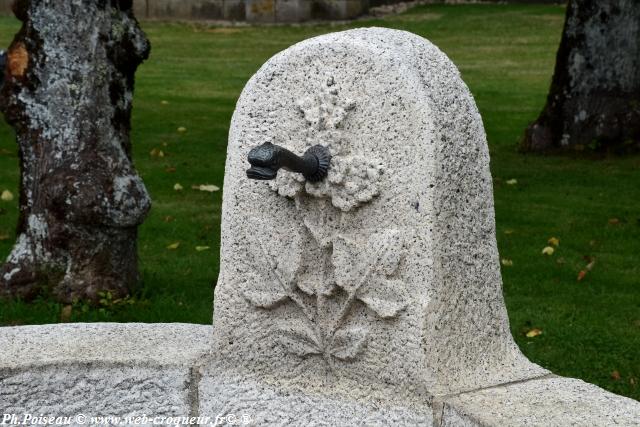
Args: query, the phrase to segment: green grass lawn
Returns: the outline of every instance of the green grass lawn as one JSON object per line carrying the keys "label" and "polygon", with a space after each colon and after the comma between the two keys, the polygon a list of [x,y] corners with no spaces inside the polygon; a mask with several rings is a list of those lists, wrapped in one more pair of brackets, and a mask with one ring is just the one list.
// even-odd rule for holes
{"label": "green grass lawn", "polygon": [[[151,59],[140,68],[137,78],[132,134],[136,163],[153,198],[154,207],[140,234],[140,262],[143,282],[130,303],[94,309],[79,304],[64,312],[71,321],[123,321],[211,323],[213,287],[217,277],[221,194],[191,190],[192,185],[211,184],[222,185],[228,127],[236,99],[249,77],[272,55],[307,37],[358,26],[383,26],[407,30],[425,36],[445,51],[460,69],[481,110],[489,138],[495,187],[498,241],[501,257],[513,263],[503,267],[504,291],[514,336],[524,353],[534,361],[561,375],[581,378],[617,393],[640,399],[640,179],[640,157],[595,159],[585,155],[576,158],[528,156],[517,153],[517,144],[527,123],[533,120],[544,104],[561,32],[564,10],[556,6],[469,5],[465,6],[424,6],[399,16],[344,25],[211,28],[199,25],[143,23],[153,46]],[[42,299],[32,304],[4,301],[0,303],[0,324],[35,324],[61,321],[62,306]],[[0,125],[0,191],[8,189],[17,195],[18,161],[12,131],[5,124]],[[17,202],[0,202],[0,234],[9,236],[0,242],[0,259],[10,252],[17,215]],[[0,46],[7,46],[19,25],[14,19],[0,19]],[[561,240],[551,257],[540,253],[552,236]],[[594,258],[596,264],[580,282],[578,274]],[[537,327],[543,334],[528,339],[526,333]],[[154,148],[165,152],[163,159],[149,155]],[[181,193],[173,190],[177,182],[185,188]],[[170,251],[167,246],[180,241],[179,248]],[[210,246],[210,250],[196,251],[195,246]]]}

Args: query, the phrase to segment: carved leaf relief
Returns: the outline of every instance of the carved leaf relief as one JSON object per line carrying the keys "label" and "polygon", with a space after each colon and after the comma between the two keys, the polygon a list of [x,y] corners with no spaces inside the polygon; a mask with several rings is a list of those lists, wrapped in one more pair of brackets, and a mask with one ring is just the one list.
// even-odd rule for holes
{"label": "carved leaf relief", "polygon": [[353,360],[363,351],[366,346],[368,336],[368,332],[364,328],[358,327],[343,329],[336,331],[332,348],[331,353],[335,358],[342,360]]}
{"label": "carved leaf relief", "polygon": [[[362,320],[352,319],[354,315],[353,305],[360,302],[382,319],[394,318],[407,307],[410,297],[405,284],[399,277],[399,269],[405,253],[404,241],[401,231],[389,229],[374,233],[367,237],[337,235],[326,248],[319,244],[310,233],[293,233],[286,247],[268,240],[274,248],[267,248],[256,233],[248,237],[250,262],[256,270],[246,275],[247,281],[242,284],[244,297],[252,306],[263,309],[272,309],[281,304],[293,304],[301,317],[280,325],[278,331],[278,342],[290,353],[298,356],[321,355],[333,367],[333,359],[346,361],[354,359],[366,349],[369,333],[367,327],[362,325]],[[333,309],[326,311],[328,301],[332,304]],[[344,292],[336,292],[340,288]]]}
{"label": "carved leaf relief", "polygon": [[[280,248],[283,257],[276,257],[270,254],[261,240],[255,235],[249,235],[248,251],[250,258],[248,265],[253,266],[254,271],[247,274],[248,280],[243,286],[243,296],[254,306],[267,309],[275,307],[289,298],[290,291],[293,287],[297,270],[300,264],[302,247],[299,236],[294,236],[292,244]],[[260,229],[256,226],[251,229]]]}
{"label": "carved leaf relief", "polygon": [[279,283],[275,281],[263,278],[264,277],[254,273],[248,273],[247,275],[248,279],[246,283],[242,284],[243,294],[245,298],[253,305],[260,308],[269,309],[274,308],[281,303],[287,300],[288,296]]}
{"label": "carved leaf relief", "polygon": [[361,251],[364,249],[356,242],[342,236],[339,236],[334,243],[334,250],[332,259],[336,272],[336,283],[349,293],[354,293],[360,280],[361,270],[358,265],[362,259]]}
{"label": "carved leaf relief", "polygon": [[326,248],[330,246],[338,232],[341,216],[330,204],[326,199],[301,198],[296,199],[296,205],[298,209],[302,214],[304,224],[312,235],[322,248]]}
{"label": "carved leaf relief", "polygon": [[282,324],[278,331],[278,341],[288,352],[301,357],[311,355],[322,354],[321,346],[311,329],[304,324],[291,322],[292,323]]}
{"label": "carved leaf relief", "polygon": [[393,318],[408,305],[409,297],[404,283],[400,280],[388,280],[381,278],[377,278],[361,288],[358,293],[358,299],[364,303],[379,316],[383,318]]}

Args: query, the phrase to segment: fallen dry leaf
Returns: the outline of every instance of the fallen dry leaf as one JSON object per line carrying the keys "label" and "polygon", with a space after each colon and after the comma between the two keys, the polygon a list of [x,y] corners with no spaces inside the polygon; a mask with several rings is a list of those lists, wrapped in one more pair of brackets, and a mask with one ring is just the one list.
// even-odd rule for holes
{"label": "fallen dry leaf", "polygon": [[70,305],[66,305],[61,309],[60,316],[60,321],[63,322],[67,322],[70,320],[72,312],[72,306]]}
{"label": "fallen dry leaf", "polygon": [[4,241],[9,240],[10,236],[7,234],[0,234],[0,241]]}
{"label": "fallen dry leaf", "polygon": [[165,157],[165,153],[163,151],[156,148],[153,148],[149,153],[151,157],[156,157],[163,158]]}
{"label": "fallen dry leaf", "polygon": [[501,261],[502,265],[505,266],[513,266],[513,261],[509,259],[503,258]]}
{"label": "fallen dry leaf", "polygon": [[577,281],[581,281],[584,279],[588,272],[592,270],[595,264],[595,258],[594,258],[590,256],[586,256],[584,257],[583,257],[588,263],[583,270],[580,271],[577,278]]}
{"label": "fallen dry leaf", "polygon": [[163,100],[159,103],[162,105],[168,105],[169,103],[168,101],[164,100]]}
{"label": "fallen dry leaf", "polygon": [[608,221],[609,224],[614,225],[618,225],[620,222],[621,221],[617,218],[610,218]]}
{"label": "fallen dry leaf", "polygon": [[177,169],[174,167],[166,167],[165,170],[165,172],[170,173],[175,173]]}
{"label": "fallen dry leaf", "polygon": [[559,239],[555,237],[552,237],[548,239],[548,244],[553,246],[558,247],[560,242],[560,240]]}
{"label": "fallen dry leaf", "polygon": [[178,183],[176,183],[173,188],[176,191],[182,191],[184,189],[182,185]]}
{"label": "fallen dry leaf", "polygon": [[196,251],[200,252],[205,251],[210,249],[210,247],[208,246],[197,246],[195,247]]}
{"label": "fallen dry leaf", "polygon": [[554,254],[555,250],[553,247],[549,246],[543,248],[542,253],[543,255],[547,255],[550,256]]}
{"label": "fallen dry leaf", "polygon": [[619,371],[615,370],[612,372],[611,373],[611,378],[615,381],[617,381],[621,379],[621,375],[620,375]]}
{"label": "fallen dry leaf", "polygon": [[216,192],[220,190],[221,189],[217,186],[213,185],[193,185],[192,188],[193,189],[205,192]]}
{"label": "fallen dry leaf", "polygon": [[13,194],[8,190],[5,190],[1,193],[0,198],[2,201],[9,202],[13,200],[14,198]]}
{"label": "fallen dry leaf", "polygon": [[180,242],[176,242],[167,246],[167,249],[170,250],[175,250],[179,248],[180,244]]}
{"label": "fallen dry leaf", "polygon": [[542,334],[542,330],[537,328],[534,328],[532,329],[526,333],[526,337],[531,338],[538,336]]}
{"label": "fallen dry leaf", "polygon": [[177,128],[177,132],[182,133],[186,132],[187,131],[186,127],[181,127],[183,126]]}
{"label": "fallen dry leaf", "polygon": [[507,180],[506,183],[508,185],[516,185],[518,183],[517,179],[509,179],[511,180]]}

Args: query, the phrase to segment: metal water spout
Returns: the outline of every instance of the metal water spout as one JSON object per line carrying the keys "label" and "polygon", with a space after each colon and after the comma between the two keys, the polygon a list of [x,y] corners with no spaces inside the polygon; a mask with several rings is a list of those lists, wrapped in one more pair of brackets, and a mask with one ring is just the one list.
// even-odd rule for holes
{"label": "metal water spout", "polygon": [[246,171],[248,178],[259,180],[271,180],[276,178],[278,170],[282,168],[289,171],[302,174],[307,181],[314,182],[322,181],[327,176],[330,165],[331,155],[328,149],[321,145],[316,145],[308,149],[301,157],[284,148],[269,142],[265,143],[252,149],[248,155],[248,160],[252,167]]}

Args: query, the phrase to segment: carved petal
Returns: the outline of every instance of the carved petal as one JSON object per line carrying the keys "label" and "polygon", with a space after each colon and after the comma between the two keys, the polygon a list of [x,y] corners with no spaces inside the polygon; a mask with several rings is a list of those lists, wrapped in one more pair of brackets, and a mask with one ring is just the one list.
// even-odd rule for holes
{"label": "carved petal", "polygon": [[241,285],[243,287],[242,291],[243,295],[253,306],[266,309],[270,309],[287,300],[288,296],[280,284],[272,280],[262,278],[256,274],[249,274],[248,281]]}
{"label": "carved petal", "polygon": [[355,328],[341,329],[336,332],[332,350],[331,349],[331,354],[338,359],[343,360],[352,360],[363,351],[367,343],[368,332],[364,328],[356,327]]}
{"label": "carved petal", "polygon": [[311,330],[306,325],[292,322],[290,323],[281,325],[279,331],[278,341],[288,352],[302,357],[308,355],[321,354],[320,346]]}
{"label": "carved petal", "polygon": [[391,318],[395,316],[409,304],[409,296],[404,283],[400,280],[388,280],[380,278],[368,283],[359,290],[357,298],[361,301],[382,318]]}

